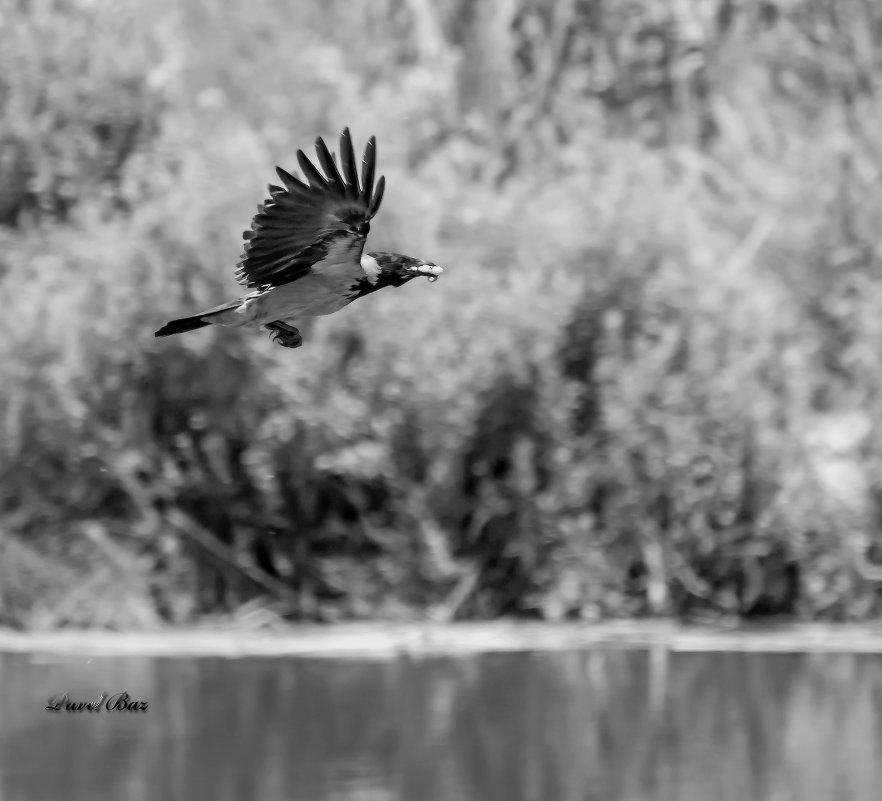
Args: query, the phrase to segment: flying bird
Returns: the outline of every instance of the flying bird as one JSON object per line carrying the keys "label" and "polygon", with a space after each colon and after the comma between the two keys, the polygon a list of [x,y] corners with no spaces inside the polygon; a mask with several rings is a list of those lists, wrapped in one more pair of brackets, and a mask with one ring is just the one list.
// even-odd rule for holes
{"label": "flying bird", "polygon": [[215,325],[257,328],[270,332],[272,340],[286,348],[298,348],[303,338],[294,324],[304,318],[332,314],[356,300],[383,288],[401,286],[416,277],[425,277],[433,283],[444,270],[434,263],[392,252],[364,252],[371,219],[377,214],[384,194],[385,176],[375,182],[376,144],[374,136],[368,140],[362,160],[360,181],[350,132],[347,127],[340,136],[340,166],[320,136],[315,145],[321,172],[300,149],[296,156],[306,182],[279,167],[275,168],[283,186],[269,185],[270,197],[259,206],[250,230],[243,233],[245,247],[236,271],[237,281],[251,291],[244,296],[190,316],[173,320],[154,333],[159,338]]}

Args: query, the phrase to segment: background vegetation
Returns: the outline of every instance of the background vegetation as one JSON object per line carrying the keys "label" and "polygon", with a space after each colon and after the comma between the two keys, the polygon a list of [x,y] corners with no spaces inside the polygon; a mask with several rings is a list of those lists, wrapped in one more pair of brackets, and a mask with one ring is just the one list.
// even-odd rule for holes
{"label": "background vegetation", "polygon": [[[867,618],[880,612],[882,264],[881,7],[866,0],[808,0],[602,3],[598,0],[382,0],[371,2],[5,0],[0,13],[0,623],[29,627],[158,625],[221,617],[260,626],[282,619],[539,617],[796,615],[803,618]],[[317,134],[332,137],[346,124],[359,142],[375,133],[389,190],[370,245],[424,256],[448,267],[442,280],[379,295],[305,329],[307,347],[291,353],[258,336],[213,329],[166,341],[151,335],[167,319],[231,296],[240,237],[277,163],[288,167]]]}

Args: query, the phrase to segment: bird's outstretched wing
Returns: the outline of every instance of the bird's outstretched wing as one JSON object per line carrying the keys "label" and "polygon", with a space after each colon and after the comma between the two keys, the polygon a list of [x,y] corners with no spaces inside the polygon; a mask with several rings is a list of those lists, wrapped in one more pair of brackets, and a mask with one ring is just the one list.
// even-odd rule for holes
{"label": "bird's outstretched wing", "polygon": [[360,259],[372,219],[379,209],[385,186],[384,176],[374,184],[376,153],[375,137],[371,137],[364,151],[360,183],[350,132],[347,127],[340,136],[341,169],[321,138],[316,139],[316,153],[324,174],[301,151],[297,152],[298,163],[308,183],[278,167],[277,172],[284,186],[269,185],[270,198],[262,204],[252,222],[252,230],[242,234],[247,243],[236,273],[239,283],[253,289],[267,289],[294,281],[311,271],[339,274],[351,269],[353,276],[360,269]]}

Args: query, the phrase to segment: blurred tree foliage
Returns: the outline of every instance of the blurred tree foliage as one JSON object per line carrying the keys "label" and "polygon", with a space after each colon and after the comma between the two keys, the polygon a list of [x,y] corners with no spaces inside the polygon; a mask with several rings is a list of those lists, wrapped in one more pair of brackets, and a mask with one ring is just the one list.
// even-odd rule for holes
{"label": "blurred tree foliage", "polygon": [[[882,9],[864,0],[801,0],[605,3],[600,0],[380,0],[374,3],[172,0],[6,0],[0,17],[0,623],[24,626],[146,626],[223,615],[258,625],[278,618],[465,617],[740,616],[783,614],[832,619],[865,618],[880,612],[882,491],[880,270]],[[375,132],[390,190],[370,245],[423,255],[449,266],[443,281],[383,294],[309,327],[307,347],[291,354],[260,336],[216,330],[155,342],[151,332],[166,319],[230,296],[239,238],[275,164],[292,165],[296,148],[349,124],[360,141]]]}

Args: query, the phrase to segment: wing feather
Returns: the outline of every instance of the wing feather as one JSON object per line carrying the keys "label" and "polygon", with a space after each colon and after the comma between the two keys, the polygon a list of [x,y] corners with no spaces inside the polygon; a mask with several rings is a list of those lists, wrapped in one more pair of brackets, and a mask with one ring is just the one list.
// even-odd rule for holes
{"label": "wing feather", "polygon": [[379,209],[383,196],[385,188],[385,177],[381,176],[377,184],[376,191],[374,194],[368,210],[368,215],[371,217],[375,216]]}
{"label": "wing feather", "polygon": [[276,167],[277,176],[282,180],[286,191],[294,195],[308,195],[310,190],[309,186],[301,181],[295,176],[289,173],[280,167]]}
{"label": "wing feather", "polygon": [[[340,139],[340,147],[343,170],[347,187],[349,197],[354,200],[358,198],[361,194],[361,190],[359,186],[358,173],[354,151],[351,137],[348,127],[342,133]],[[370,189],[366,192],[370,196]]]}
{"label": "wing feather", "polygon": [[245,247],[236,272],[238,281],[251,289],[267,289],[294,281],[311,271],[340,278],[344,283],[363,277],[360,261],[371,220],[378,212],[386,181],[381,176],[374,189],[376,146],[374,136],[368,142],[362,159],[361,186],[350,132],[347,127],[340,136],[340,166],[321,137],[316,142],[316,153],[321,172],[302,151],[297,151],[297,161],[305,182],[296,175],[277,166],[276,171],[283,186],[269,185],[270,197],[260,206],[252,221],[251,230],[243,232]]}
{"label": "wing feather", "polygon": [[319,161],[326,176],[330,187],[334,194],[343,199],[346,195],[346,186],[334,160],[323,139],[317,138],[315,146]]}
{"label": "wing feather", "polygon": [[375,167],[375,159],[376,147],[375,138],[371,137],[368,141],[362,163],[362,185],[367,196],[371,196],[373,190]]}
{"label": "wing feather", "polygon": [[310,188],[314,189],[327,190],[329,186],[327,181],[320,171],[316,168],[302,150],[297,150],[297,157],[298,163],[302,171],[309,182]]}

